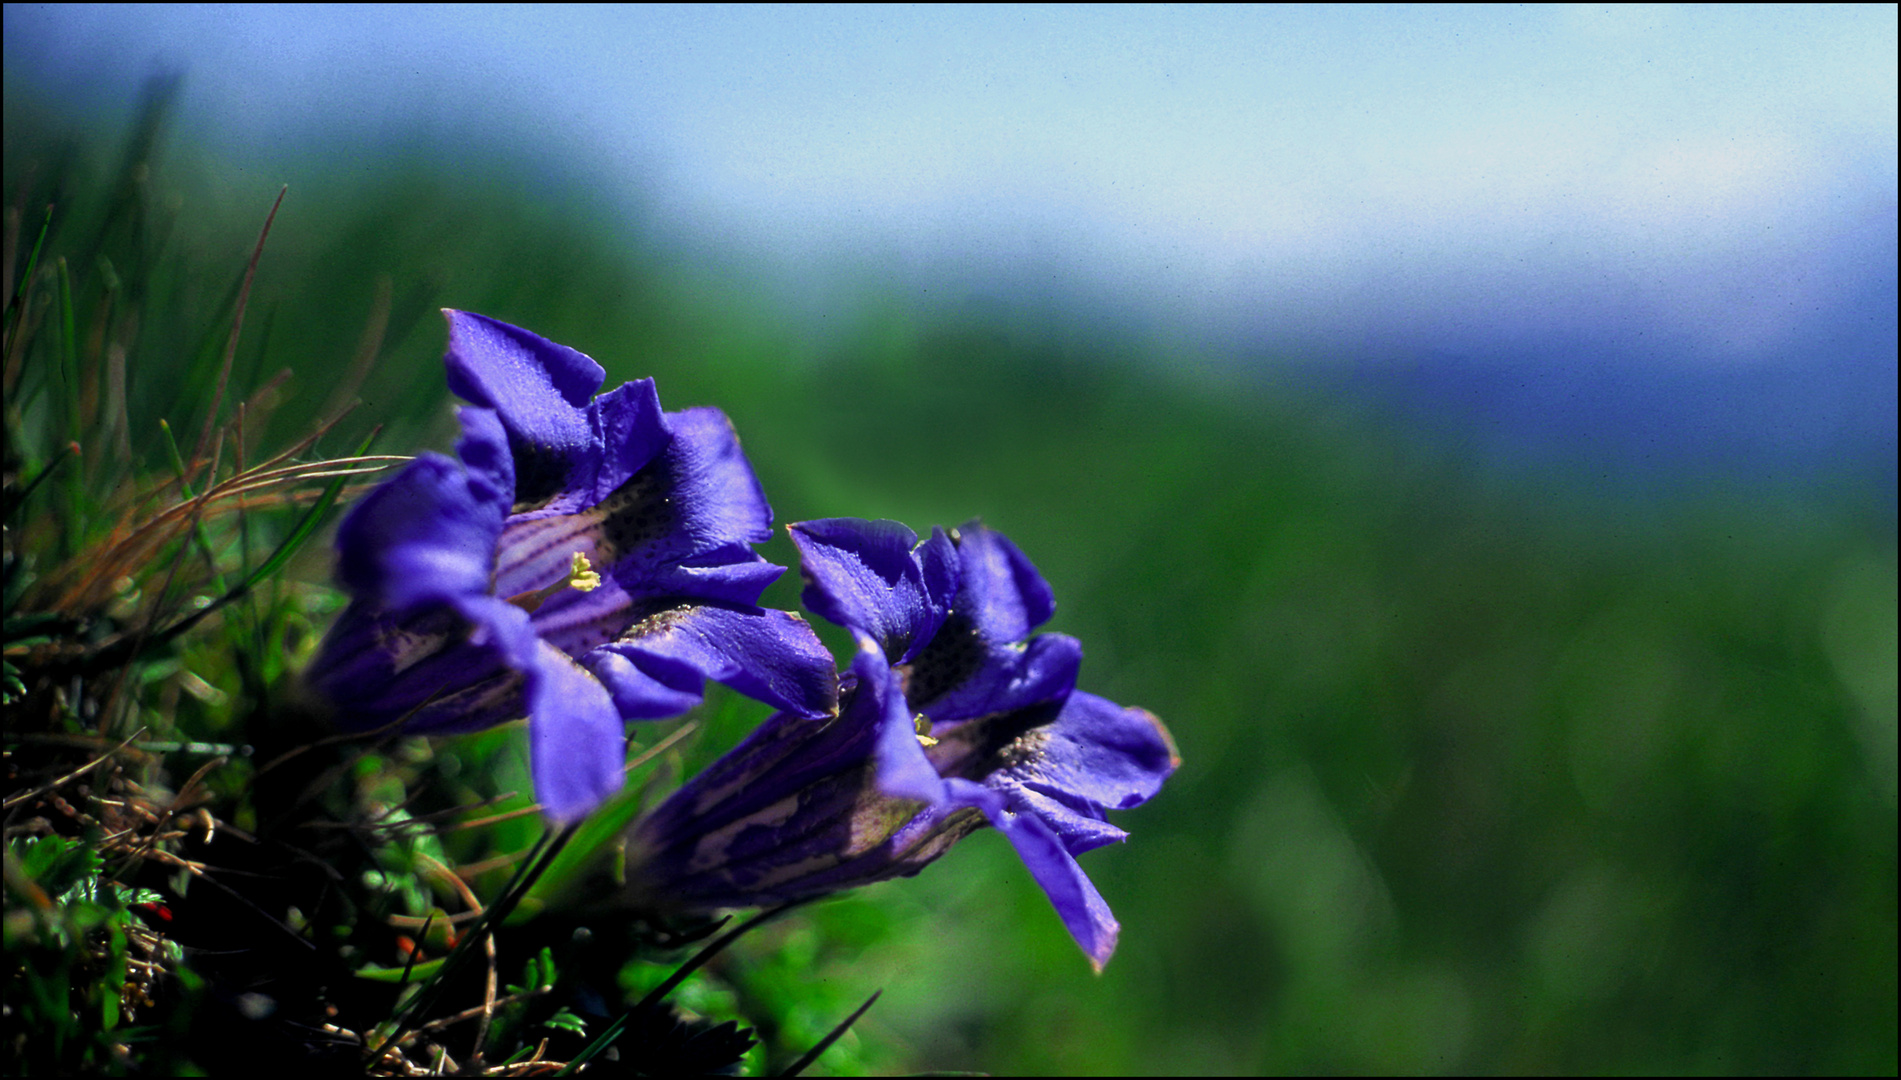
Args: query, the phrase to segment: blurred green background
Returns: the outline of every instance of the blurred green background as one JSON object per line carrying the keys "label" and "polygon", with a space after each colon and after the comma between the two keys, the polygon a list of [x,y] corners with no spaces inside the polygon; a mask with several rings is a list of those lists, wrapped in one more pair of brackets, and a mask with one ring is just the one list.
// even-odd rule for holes
{"label": "blurred green background", "polygon": [[[981,832],[918,879],[876,886],[791,922],[766,944],[806,958],[790,976],[843,1000],[887,990],[855,1032],[866,1068],[1045,1073],[1514,1072],[1893,1072],[1896,1067],[1896,568],[1894,492],[1859,465],[1770,484],[1712,475],[1623,485],[1597,465],[1482,461],[1297,363],[1251,367],[1059,309],[952,315],[869,289],[816,336],[735,271],[629,241],[589,199],[523,162],[451,169],[421,153],[363,170],[317,170],[288,196],[264,254],[237,368],[246,390],[289,368],[276,442],[352,392],[367,403],[326,448],[342,454],[374,423],[388,424],[379,451],[448,448],[454,428],[441,373],[442,305],[488,313],[590,353],[618,380],[653,375],[668,408],[714,404],[732,416],[781,522],[828,516],[892,517],[920,529],[981,516],[1027,551],[1056,590],[1056,629],[1084,641],[1083,688],[1160,714],[1178,739],[1184,765],[1157,800],[1118,819],[1133,839],[1083,861],[1124,925],[1120,953],[1095,977],[1005,842]],[[118,237],[102,254],[124,280],[149,282],[127,366],[131,450],[157,458],[154,416],[194,431],[217,350],[185,337],[228,300],[278,183],[166,145],[158,120],[126,137],[64,128],[8,87],[6,203],[29,232],[46,201],[58,204],[52,229]],[[796,575],[767,600],[796,607]],[[80,289],[108,263],[74,264]],[[322,580],[325,550],[299,571]],[[793,565],[782,537],[766,553]]]}

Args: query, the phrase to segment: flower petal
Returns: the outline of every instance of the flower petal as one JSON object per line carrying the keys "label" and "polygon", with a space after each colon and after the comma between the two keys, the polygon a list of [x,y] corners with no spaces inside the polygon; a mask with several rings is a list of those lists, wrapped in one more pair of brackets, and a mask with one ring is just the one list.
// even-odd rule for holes
{"label": "flower petal", "polygon": [[597,504],[645,467],[665,448],[671,436],[662,412],[654,381],[647,378],[625,384],[595,399],[592,406],[601,458],[589,504]]}
{"label": "flower petal", "polygon": [[867,757],[871,729],[849,711],[834,719],[808,720],[776,712],[732,749],[684,784],[640,824],[639,831],[653,849],[697,847],[702,839],[796,797],[803,789],[841,773],[858,771]]}
{"label": "flower petal", "polygon": [[457,454],[468,473],[471,492],[476,499],[506,511],[514,501],[515,479],[513,458],[508,447],[507,435],[500,418],[493,410],[466,405],[456,410],[463,433],[457,444]]}
{"label": "flower petal", "polygon": [[542,588],[565,577],[576,552],[587,556],[595,572],[617,581],[636,604],[674,595],[749,604],[784,570],[762,560],[749,544],[769,531],[770,511],[728,425],[716,411],[700,409],[719,422],[691,424],[660,453],[600,502],[569,513],[533,512],[510,517],[498,543],[496,591],[505,596]]}
{"label": "flower petal", "polygon": [[305,678],[339,708],[339,724],[354,730],[373,729],[403,718],[406,729],[419,734],[473,730],[522,717],[528,711],[523,694],[523,675],[533,663],[538,644],[524,611],[484,596],[458,598],[454,603],[416,609],[401,618],[358,601],[333,626]]}
{"label": "flower petal", "polygon": [[544,643],[528,676],[527,692],[532,773],[537,797],[547,815],[558,822],[576,821],[618,791],[624,782],[625,739],[621,719],[602,684],[568,656]]}
{"label": "flower petal", "polygon": [[619,640],[598,647],[586,655],[586,662],[614,682],[616,702],[630,718],[671,715],[680,711],[628,713],[625,708],[636,703],[639,687],[626,678],[626,669],[605,659],[612,656],[677,694],[689,690],[685,675],[692,673],[691,691],[697,696],[704,675],[745,694],[806,719],[831,715],[838,703],[832,656],[802,619],[788,613],[766,609],[703,604],[670,608],[654,613],[628,629]]}
{"label": "flower petal", "polygon": [[630,656],[608,649],[597,649],[584,656],[585,665],[606,688],[619,715],[626,720],[659,719],[677,715],[699,705],[703,700],[704,677],[689,665],[662,657]]}
{"label": "flower petal", "polygon": [[445,359],[450,390],[473,404],[496,411],[506,431],[515,471],[514,506],[539,508],[558,498],[563,509],[573,509],[591,496],[601,457],[600,437],[587,406],[605,378],[603,368],[582,353],[485,316],[444,309],[449,326],[449,346]]}
{"label": "flower petal", "polygon": [[[700,909],[721,906],[746,906],[817,895],[918,871],[982,821],[979,813],[938,810],[885,794],[872,780],[876,744],[885,731],[898,730],[916,753],[918,744],[882,654],[871,646],[854,659],[855,686],[838,716],[812,721],[777,712],[738,745],[678,790],[636,827],[629,878],[637,902]],[[924,772],[938,795],[942,787],[926,764]]]}
{"label": "flower petal", "polygon": [[935,530],[931,539],[920,545],[914,532],[897,522],[854,519],[827,519],[790,525],[788,532],[801,555],[801,570],[808,583],[803,595],[806,606],[831,622],[868,633],[894,664],[908,663],[944,622],[957,588],[956,554],[943,530]]}
{"label": "flower petal", "polygon": [[488,589],[495,549],[505,507],[478,495],[462,466],[438,454],[423,454],[408,464],[401,473],[366,495],[343,520],[338,532],[339,574],[352,590],[375,606],[399,612],[460,596],[484,594]]}
{"label": "flower petal", "polygon": [[1103,898],[1054,831],[1034,814],[1009,804],[1002,794],[967,780],[950,780],[953,804],[981,807],[991,824],[1008,837],[1039,887],[1047,894],[1064,924],[1099,973],[1116,948],[1120,927]]}
{"label": "flower petal", "polygon": [[754,605],[765,588],[784,574],[785,568],[770,563],[745,544],[734,544],[682,559],[676,563],[655,568],[635,583],[650,596],[678,596],[739,605]]}
{"label": "flower petal", "polygon": [[1022,645],[988,643],[970,629],[959,611],[948,620],[943,630],[922,650],[907,679],[907,694],[914,708],[928,715],[935,724],[957,723],[967,719],[1012,712],[1066,699],[1075,685],[1082,657],[1081,643],[1066,635],[1044,634]]}
{"label": "flower petal", "polygon": [[984,785],[1004,795],[1007,804],[1021,812],[1035,816],[1051,829],[1072,856],[1077,856],[1108,844],[1122,842],[1129,838],[1126,831],[1104,820],[1099,810],[1079,810],[1065,802],[1025,786],[1004,774],[996,774],[984,779]]}
{"label": "flower petal", "polygon": [[[563,590],[548,598],[536,609],[533,620],[539,634],[570,655],[578,656],[594,648],[623,639],[638,623],[667,611],[704,604],[758,611],[754,601],[765,586],[784,571],[745,549],[739,553],[740,563],[705,567],[675,566],[655,580],[635,581],[633,593],[623,579],[605,576],[591,591]],[[824,654],[822,679],[830,680],[832,663],[829,653]]]}
{"label": "flower petal", "polygon": [[984,638],[995,643],[1020,642],[1052,616],[1055,602],[1049,585],[1023,553],[1007,538],[974,520],[954,531],[961,571],[956,608],[970,618]]}
{"label": "flower petal", "polygon": [[667,452],[675,499],[679,505],[677,528],[692,541],[689,549],[676,552],[683,557],[739,543],[760,543],[771,538],[772,512],[729,419],[717,408],[696,408],[668,414],[666,420],[672,439]]}
{"label": "flower petal", "polygon": [[470,646],[464,638],[465,621],[447,607],[418,610],[401,618],[359,600],[344,611],[330,627],[318,654],[304,674],[309,685],[337,707],[338,725],[351,730],[370,730],[410,715],[413,722],[428,718],[418,711],[434,700],[505,675],[507,671],[494,649]]}
{"label": "flower petal", "polygon": [[[663,449],[603,497],[580,506],[563,497],[542,510],[511,516],[499,543],[496,589],[502,596],[545,587],[565,574],[575,552],[586,554],[596,572],[618,581],[639,602],[682,591],[681,568],[691,569],[715,591],[707,597],[750,603],[777,574],[748,545],[770,537],[771,510],[728,422],[716,409],[698,409],[666,415],[670,437]],[[741,597],[734,589],[736,583],[758,583],[752,594]],[[718,571],[731,564],[745,569],[724,574]]]}
{"label": "flower petal", "polygon": [[1077,691],[1071,694],[1055,721],[1041,731],[1044,741],[1036,758],[1003,771],[1012,779],[1074,807],[1092,811],[1132,808],[1152,798],[1179,764],[1171,736],[1156,717],[1141,708],[1126,708],[1087,692]]}
{"label": "flower petal", "polygon": [[777,610],[705,604],[634,627],[619,643],[622,647],[687,662],[714,679],[746,695],[802,717],[817,718],[834,714],[839,700],[833,657],[801,617]]}
{"label": "flower petal", "polygon": [[888,668],[881,668],[885,659],[872,640],[861,634],[852,670],[859,683],[853,703],[856,708],[863,698],[866,710],[876,716],[875,775],[879,791],[894,798],[911,799],[933,805],[941,803],[948,797],[945,783],[920,742],[910,707]]}

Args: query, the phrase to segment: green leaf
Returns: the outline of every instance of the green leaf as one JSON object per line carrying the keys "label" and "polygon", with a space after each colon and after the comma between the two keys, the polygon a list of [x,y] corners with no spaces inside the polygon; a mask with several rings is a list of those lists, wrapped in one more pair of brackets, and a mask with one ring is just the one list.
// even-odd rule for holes
{"label": "green leaf", "polygon": [[367,965],[353,972],[357,977],[371,981],[394,984],[405,983],[418,983],[434,976],[442,967],[444,960],[440,958],[416,964],[406,970],[402,967],[385,967],[377,965]]}
{"label": "green leaf", "polygon": [[63,616],[42,612],[7,616],[4,621],[4,636],[7,644],[14,646],[31,644],[52,640],[50,636],[23,637],[30,631],[38,627],[59,622]]}
{"label": "green leaf", "polygon": [[111,888],[121,907],[129,907],[139,904],[164,904],[164,897],[159,893],[151,889],[130,887],[111,881]]}
{"label": "green leaf", "polygon": [[54,212],[54,207],[49,204],[47,208],[23,274],[18,280],[14,296],[8,299],[5,317],[5,355],[13,355],[14,334],[24,310],[25,301],[36,273],[40,256]]}
{"label": "green leaf", "polygon": [[586,1037],[586,1024],[583,1019],[573,1014],[564,1007],[543,1022],[542,1026],[570,1032],[576,1035]]}
{"label": "green leaf", "polygon": [[644,792],[639,785],[630,784],[582,822],[568,845],[532,886],[508,924],[513,925],[523,923],[548,906],[572,894],[572,885],[578,876],[617,857],[622,833],[644,807]]}
{"label": "green leaf", "polygon": [[50,896],[62,897],[82,885],[88,885],[95,880],[103,865],[103,858],[82,840],[49,836],[17,839],[8,844],[10,859]]}

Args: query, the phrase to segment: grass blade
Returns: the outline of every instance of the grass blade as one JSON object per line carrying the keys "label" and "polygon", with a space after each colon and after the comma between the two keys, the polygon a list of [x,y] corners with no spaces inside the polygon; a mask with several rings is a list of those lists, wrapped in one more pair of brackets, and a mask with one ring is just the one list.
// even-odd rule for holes
{"label": "grass blade", "polygon": [[882,989],[876,991],[855,1011],[829,1033],[806,1053],[778,1075],[784,1077],[795,1077],[812,1064],[828,1049],[859,1019],[869,1010],[882,994]]}

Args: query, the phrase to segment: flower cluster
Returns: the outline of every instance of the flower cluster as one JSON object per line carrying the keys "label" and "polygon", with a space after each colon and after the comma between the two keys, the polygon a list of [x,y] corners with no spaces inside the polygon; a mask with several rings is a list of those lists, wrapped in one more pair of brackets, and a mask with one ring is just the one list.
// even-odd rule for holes
{"label": "flower cluster", "polygon": [[1118,925],[1074,856],[1127,836],[1105,820],[1105,809],[1128,809],[1151,798],[1178,763],[1171,740],[1155,716],[1074,689],[1082,649],[1075,639],[1055,633],[1028,637],[1054,610],[1047,583],[1009,540],[975,522],[924,541],[897,523],[838,519],[791,526],[807,579],[806,606],[855,632],[857,647],[838,716],[815,722],[783,711],[676,793],[637,827],[632,879],[656,901],[706,908],[796,899],[917,872],[969,832],[987,823],[1005,833],[1085,953],[1099,968],[1115,949]]}
{"label": "flower cluster", "polygon": [[711,408],[663,414],[650,379],[595,397],[604,372],[584,355],[482,316],[450,311],[449,386],[464,399],[459,461],[425,454],[358,504],[339,529],[340,574],[356,598],[328,636],[308,678],[354,729],[400,724],[417,733],[465,731],[527,716],[534,783],[546,813],[563,822],[581,817],[620,785],[625,721],[673,716],[697,704],[709,677],[778,709],[751,736],[684,785],[631,830],[628,886],[633,902],[654,909],[697,911],[799,900],[919,871],[969,832],[992,825],[1009,839],[1085,953],[1099,968],[1115,949],[1118,926],[1075,856],[1126,836],[1105,815],[1150,799],[1179,762],[1165,727],[1152,715],[1075,689],[1082,647],[1064,634],[1033,634],[1055,607],[1048,584],[1010,540],[976,522],[921,540],[900,524],[837,518],[790,526],[806,580],[805,606],[853,633],[857,651],[843,673],[799,616],[757,607],[760,593],[780,572],[751,549],[770,534],[771,511],[725,417]]}
{"label": "flower cluster", "polygon": [[585,355],[483,316],[449,310],[448,385],[471,405],[461,409],[460,462],[425,453],[357,504],[338,529],[339,574],[356,598],[330,631],[307,677],[333,703],[344,726],[364,730],[400,722],[417,734],[468,731],[528,716],[533,777],[542,806],[558,821],[579,818],[620,787],[625,756],[624,721],[675,716],[698,703],[707,677],[795,714],[817,719],[835,710],[831,656],[800,617],[755,606],[761,591],[782,573],[750,547],[770,536],[771,511],[727,419],[713,408],[663,414],[652,380],[640,380],[595,398],[606,373]]}

